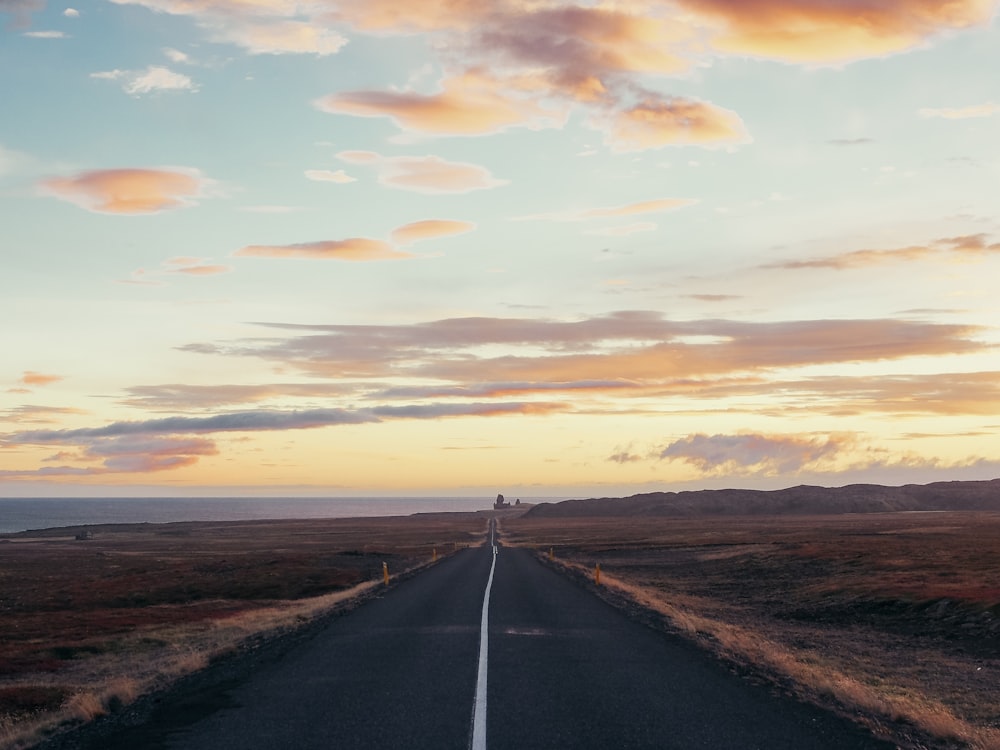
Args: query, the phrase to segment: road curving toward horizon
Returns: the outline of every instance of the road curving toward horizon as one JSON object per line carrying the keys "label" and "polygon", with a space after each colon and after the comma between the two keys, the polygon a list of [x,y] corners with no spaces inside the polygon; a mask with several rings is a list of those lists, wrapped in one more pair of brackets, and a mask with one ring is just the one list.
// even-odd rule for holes
{"label": "road curving toward horizon", "polygon": [[174,691],[163,696],[145,724],[71,746],[85,750],[226,750],[416,748],[496,750],[643,748],[737,750],[877,750],[893,748],[848,721],[811,706],[795,702],[731,674],[718,662],[681,639],[643,626],[541,563],[527,550],[503,547],[493,536],[492,524],[484,546],[459,552],[343,616],[331,619],[273,659],[259,661],[254,669],[195,694]]}

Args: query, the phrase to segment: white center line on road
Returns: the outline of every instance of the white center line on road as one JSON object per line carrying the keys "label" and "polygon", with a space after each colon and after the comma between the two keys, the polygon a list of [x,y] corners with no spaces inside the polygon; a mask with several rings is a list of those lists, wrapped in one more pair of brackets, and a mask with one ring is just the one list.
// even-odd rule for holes
{"label": "white center line on road", "polygon": [[[488,628],[488,615],[490,596],[496,563],[497,551],[494,544],[493,549],[493,557],[484,597],[481,620],[480,641],[477,684],[474,707],[473,728],[471,750],[486,750],[487,691]],[[491,541],[493,536],[493,528],[491,522]]]}

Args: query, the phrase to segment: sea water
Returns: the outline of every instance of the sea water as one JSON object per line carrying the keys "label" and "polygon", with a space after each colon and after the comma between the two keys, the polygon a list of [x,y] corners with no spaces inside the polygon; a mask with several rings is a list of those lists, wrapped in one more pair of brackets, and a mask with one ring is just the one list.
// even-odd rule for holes
{"label": "sea water", "polygon": [[171,522],[370,517],[396,516],[430,512],[468,512],[490,509],[494,498],[482,497],[358,497],[312,498],[292,497],[176,498],[0,498],[0,533],[69,526],[124,523],[167,523]]}

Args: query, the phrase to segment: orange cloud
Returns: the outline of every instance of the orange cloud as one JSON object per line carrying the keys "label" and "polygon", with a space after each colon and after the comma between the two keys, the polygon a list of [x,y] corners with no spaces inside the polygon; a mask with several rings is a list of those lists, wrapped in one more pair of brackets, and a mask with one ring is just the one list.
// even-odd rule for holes
{"label": "orange cloud", "polygon": [[[320,17],[325,10],[321,3],[307,9],[303,4],[281,0],[167,0],[111,0],[117,4],[142,6],[159,13],[196,17],[199,26],[206,30],[212,42],[235,44],[244,48],[251,54],[271,54],[302,53],[323,56],[337,53],[346,42],[345,38],[330,28],[330,24]],[[308,10],[313,10],[317,15],[309,17]]]}
{"label": "orange cloud", "polygon": [[717,25],[718,31],[711,43],[715,49],[728,54],[746,54],[791,62],[833,64],[894,53],[912,48],[945,31],[962,29],[988,22],[996,4],[991,0],[853,0],[849,2],[827,2],[823,0],[678,0],[681,7]]}
{"label": "orange cloud", "polygon": [[564,221],[581,221],[604,218],[616,218],[671,210],[692,205],[698,202],[691,199],[665,198],[644,201],[620,206],[606,207],[598,207],[586,209],[534,214],[518,217],[514,220],[518,221],[539,220]]}
{"label": "orange cloud", "polygon": [[410,0],[342,0],[333,12],[335,18],[346,22],[358,29],[365,31],[395,33],[408,33],[448,30],[464,30],[483,20],[488,15],[503,7],[504,3],[500,0],[487,4],[479,0],[437,0],[415,3]]}
{"label": "orange cloud", "polygon": [[919,110],[920,116],[926,118],[963,119],[988,117],[1000,113],[1000,105],[988,103],[987,104],[975,105],[959,108],[924,108]]}
{"label": "orange cloud", "polygon": [[720,145],[744,143],[751,140],[742,121],[736,113],[708,103],[688,99],[648,96],[642,102],[607,116],[594,117],[590,126],[605,132],[605,141],[616,153],[631,152],[673,145]]}
{"label": "orange cloud", "polygon": [[351,163],[375,166],[379,173],[379,183],[390,187],[424,193],[463,193],[506,185],[508,181],[494,178],[490,171],[482,166],[463,162],[450,162],[433,155],[418,157],[384,157],[373,152],[345,151],[337,154],[338,158]]}
{"label": "orange cloud", "polygon": [[763,267],[791,270],[810,269],[827,269],[844,270],[897,262],[910,262],[931,259],[965,259],[992,252],[1000,252],[1000,242],[989,243],[987,235],[977,234],[950,238],[942,238],[929,244],[882,250],[865,249],[819,258],[800,260],[792,260],[770,264]]}
{"label": "orange cloud", "polygon": [[233,254],[239,257],[285,258],[361,261],[396,260],[414,256],[397,250],[385,242],[363,238],[352,238],[344,240],[335,240],[301,243],[286,245],[250,245],[239,250]]}
{"label": "orange cloud", "polygon": [[359,91],[339,93],[319,99],[314,104],[318,109],[331,113],[370,117],[389,117],[404,129],[424,133],[458,135],[479,135],[498,132],[512,126],[519,125],[535,128],[550,127],[560,124],[565,117],[543,108],[530,99],[501,92],[497,82],[481,74],[471,72],[447,79],[442,84],[442,91],[427,95],[410,92]]}
{"label": "orange cloud", "polygon": [[470,222],[449,220],[425,220],[412,223],[399,227],[392,232],[391,239],[397,245],[405,245],[422,240],[454,235],[469,232],[475,229],[476,225]]}
{"label": "orange cloud", "polygon": [[54,178],[41,182],[40,187],[49,194],[93,212],[128,215],[156,213],[193,204],[195,198],[201,196],[208,182],[194,170],[178,171],[136,168],[87,171],[71,177]]}
{"label": "orange cloud", "polygon": [[34,371],[25,371],[19,382],[25,385],[32,386],[45,386],[63,380],[63,376],[42,373]]}
{"label": "orange cloud", "polygon": [[[785,368],[838,363],[896,360],[912,356],[941,355],[985,351],[989,346],[974,339],[980,330],[973,326],[934,324],[891,319],[802,321],[755,323],[720,320],[670,321],[653,312],[625,312],[578,321],[478,318],[443,320],[408,326],[310,326],[306,337],[253,342],[239,353],[262,357],[319,376],[422,377],[453,383],[571,383],[585,381],[623,380],[650,387],[683,379],[758,374]],[[483,347],[502,345],[511,352],[494,358],[483,356]],[[194,346],[189,351],[210,352],[217,349]]]}
{"label": "orange cloud", "polygon": [[292,20],[278,21],[269,19],[257,22],[250,22],[243,20],[221,23],[216,26],[212,35],[213,41],[235,44],[244,48],[252,54],[314,54],[318,56],[325,56],[337,53],[347,42],[346,38],[319,23]]}

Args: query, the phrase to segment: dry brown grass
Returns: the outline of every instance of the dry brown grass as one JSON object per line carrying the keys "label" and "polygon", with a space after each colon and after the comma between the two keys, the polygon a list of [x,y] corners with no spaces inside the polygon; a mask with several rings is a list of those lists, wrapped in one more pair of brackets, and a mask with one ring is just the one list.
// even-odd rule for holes
{"label": "dry brown grass", "polygon": [[582,580],[591,581],[595,563],[601,563],[603,594],[624,607],[639,605],[646,612],[659,614],[660,624],[684,634],[727,660],[791,692],[861,720],[902,747],[964,747],[993,750],[1000,745],[1000,513],[934,513],[812,518],[614,519],[512,519],[503,521],[507,541],[536,548],[543,560],[552,546],[559,566]]}
{"label": "dry brown grass", "polygon": [[429,565],[435,549],[440,558],[481,540],[487,520],[475,514],[446,514],[400,518],[134,525],[91,527],[93,539],[75,541],[75,528],[4,536],[11,542],[0,544],[0,749],[25,748],[56,727],[116,712],[139,696],[207,666],[214,659],[244,647],[249,642],[287,632],[353,602],[382,585],[382,563],[386,561],[393,576]]}

